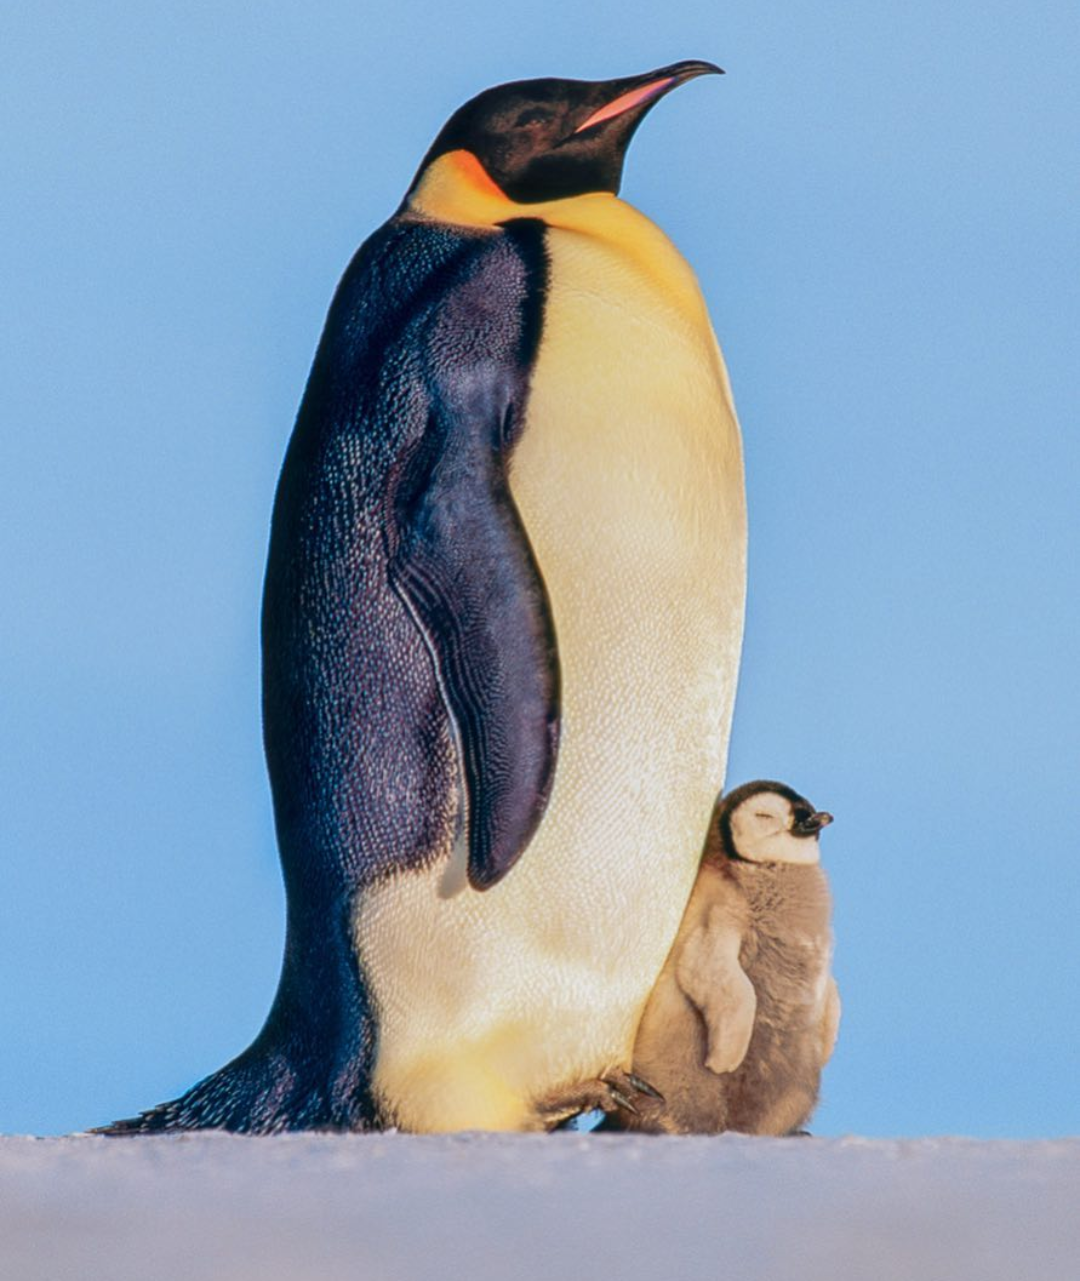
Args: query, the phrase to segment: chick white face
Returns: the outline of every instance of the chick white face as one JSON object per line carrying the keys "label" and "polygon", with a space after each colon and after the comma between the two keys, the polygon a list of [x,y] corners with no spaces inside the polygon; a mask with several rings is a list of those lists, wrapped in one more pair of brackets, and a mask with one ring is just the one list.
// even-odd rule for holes
{"label": "chick white face", "polygon": [[737,805],[730,815],[731,838],[736,854],[747,861],[765,864],[785,863],[811,865],[819,862],[818,831],[832,821],[832,816],[792,802],[786,797],[772,791],[760,791],[752,794]]}

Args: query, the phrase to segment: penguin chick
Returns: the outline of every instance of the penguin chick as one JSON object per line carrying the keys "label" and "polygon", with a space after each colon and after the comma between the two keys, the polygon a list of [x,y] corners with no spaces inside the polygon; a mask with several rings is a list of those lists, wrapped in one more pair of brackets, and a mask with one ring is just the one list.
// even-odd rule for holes
{"label": "penguin chick", "polygon": [[805,1125],[817,1103],[821,1071],[834,1049],[840,1014],[839,992],[831,975],[830,893],[819,860],[818,834],[832,819],[782,783],[759,781],[742,785],[717,802],[700,868],[676,940],[648,1001],[636,1035],[632,1074],[651,1083],[665,1099],[635,1113],[620,1112],[613,1128],[679,1133],[714,1133],[726,1130],[768,1135],[786,1135]]}

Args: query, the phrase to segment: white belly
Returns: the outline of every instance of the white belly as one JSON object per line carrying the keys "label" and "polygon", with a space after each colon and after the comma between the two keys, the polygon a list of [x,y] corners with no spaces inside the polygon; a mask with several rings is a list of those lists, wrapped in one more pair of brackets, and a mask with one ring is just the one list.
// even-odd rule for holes
{"label": "white belly", "polygon": [[639,1015],[672,941],[693,882],[712,805],[723,781],[742,630],[745,574],[745,516],[739,435],[723,366],[692,276],[670,243],[639,214],[616,201],[649,252],[642,258],[616,253],[609,240],[568,230],[550,229],[551,277],[542,344],[523,435],[512,464],[511,486],[552,600],[563,686],[561,745],[551,803],[536,835],[516,867],[491,891],[476,893],[440,867],[402,876],[365,895],[357,910],[356,940],[380,1026],[374,1088],[406,1129],[523,1128],[533,1123],[533,1099],[628,1062]]}

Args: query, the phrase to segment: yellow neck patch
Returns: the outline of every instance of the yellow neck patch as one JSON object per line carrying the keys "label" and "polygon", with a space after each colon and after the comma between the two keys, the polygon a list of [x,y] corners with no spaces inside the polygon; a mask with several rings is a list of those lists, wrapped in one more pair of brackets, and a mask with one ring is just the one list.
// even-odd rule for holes
{"label": "yellow neck patch", "polygon": [[492,180],[474,154],[463,149],[441,155],[427,167],[408,201],[409,212],[442,222],[473,227],[494,227],[513,218],[534,218],[552,227],[593,237],[607,242],[662,288],[672,301],[700,324],[709,324],[697,280],[681,255],[673,251],[669,239],[650,219],[610,192],[594,192],[552,201],[525,203],[514,202]]}
{"label": "yellow neck patch", "polygon": [[493,226],[512,217],[520,216],[519,206],[509,199],[490,177],[475,155],[465,150],[457,150],[440,156],[426,168],[408,203],[410,210],[441,221],[472,226]]}

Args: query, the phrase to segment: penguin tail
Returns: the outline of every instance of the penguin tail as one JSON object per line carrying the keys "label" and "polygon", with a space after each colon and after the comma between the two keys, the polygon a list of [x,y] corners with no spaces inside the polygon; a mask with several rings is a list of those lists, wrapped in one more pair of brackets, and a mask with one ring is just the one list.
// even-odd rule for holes
{"label": "penguin tail", "polygon": [[245,1134],[269,1134],[300,1130],[361,1130],[371,1128],[373,1117],[367,1090],[330,1088],[314,1074],[297,1067],[295,1058],[278,1050],[262,1049],[257,1041],[249,1050],[218,1071],[205,1078],[180,1097],[147,1110],[137,1116],[92,1129],[90,1133],[114,1137],[213,1129]]}
{"label": "penguin tail", "polygon": [[219,1129],[241,1133],[269,1133],[296,1128],[305,1128],[305,1120],[315,1110],[315,1100],[298,1097],[298,1076],[284,1055],[270,1053],[261,1055],[255,1046],[218,1071],[200,1081],[180,1097],[142,1112],[138,1116],[93,1129],[92,1133],[113,1136],[205,1129]]}
{"label": "penguin tail", "polygon": [[350,945],[348,911],[312,910],[322,932],[314,941],[293,923],[287,933],[285,962],[278,992],[263,1029],[247,1050],[178,1098],[89,1132],[113,1137],[212,1129],[244,1134],[268,1134],[302,1130],[359,1131],[378,1127],[381,1119],[370,1089],[375,1039],[373,1025]]}

